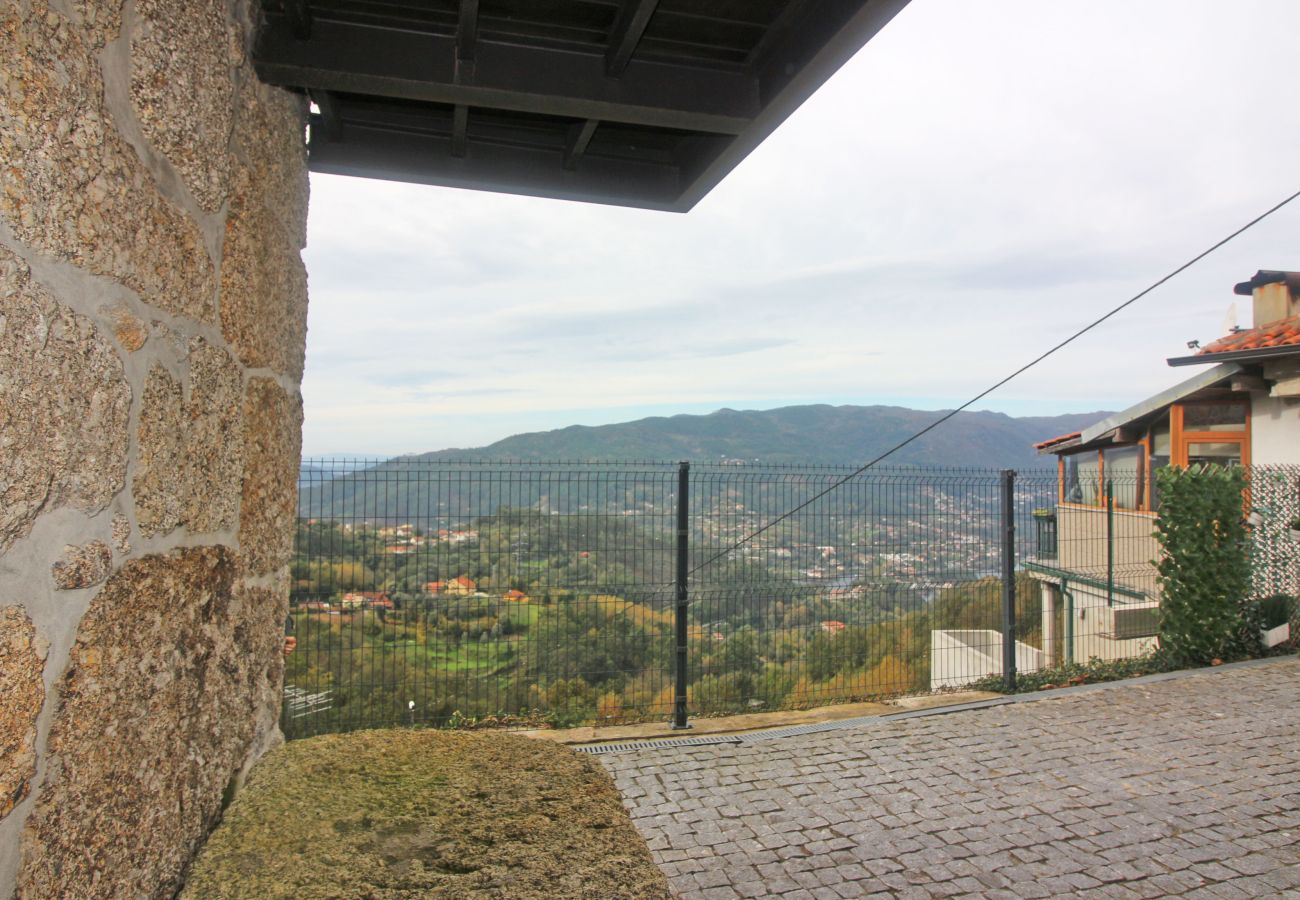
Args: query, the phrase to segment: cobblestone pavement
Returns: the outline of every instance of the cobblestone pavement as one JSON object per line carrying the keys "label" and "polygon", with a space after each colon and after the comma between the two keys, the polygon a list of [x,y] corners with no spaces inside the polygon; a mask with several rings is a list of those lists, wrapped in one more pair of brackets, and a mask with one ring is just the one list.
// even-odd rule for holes
{"label": "cobblestone pavement", "polygon": [[638,827],[677,895],[688,898],[897,896],[902,897],[1300,897],[1300,660],[1289,659],[1261,666],[1224,669],[1014,704],[750,743],[609,754],[600,757],[612,774]]}

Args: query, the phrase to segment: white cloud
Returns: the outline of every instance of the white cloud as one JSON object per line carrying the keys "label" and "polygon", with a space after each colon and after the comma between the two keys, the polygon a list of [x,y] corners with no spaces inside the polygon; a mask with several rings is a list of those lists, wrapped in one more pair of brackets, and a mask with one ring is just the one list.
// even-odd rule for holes
{"label": "white cloud", "polygon": [[[1300,124],[1291,114],[1300,93],[1287,54],[1268,49],[1300,26],[1300,7],[1286,0],[1052,3],[916,0],[689,215],[685,216],[353,179],[314,177],[307,261],[311,278],[304,451],[388,454],[482,444],[514,432],[724,406],[761,408],[796,402],[890,402],[949,407],[971,396],[1300,186],[1294,162]],[[1038,413],[1122,406],[1187,375],[1163,364],[1190,340],[1216,337],[1235,282],[1262,268],[1296,268],[1300,201],[981,404],[985,408]]]}

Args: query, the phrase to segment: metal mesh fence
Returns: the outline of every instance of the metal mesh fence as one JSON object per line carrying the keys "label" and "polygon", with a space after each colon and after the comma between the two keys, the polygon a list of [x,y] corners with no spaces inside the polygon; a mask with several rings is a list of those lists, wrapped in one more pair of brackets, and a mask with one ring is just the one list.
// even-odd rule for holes
{"label": "metal mesh fence", "polygon": [[[947,628],[968,641],[973,656],[1000,659],[1001,610],[998,471],[876,468],[809,502],[852,470],[829,467],[774,468],[693,466],[690,610],[696,627],[689,707],[694,714],[706,715],[872,699],[941,689],[931,665],[934,629]],[[955,682],[990,674],[974,658],[962,660],[950,679]],[[751,541],[736,543],[777,516],[799,509]]]}
{"label": "metal mesh fence", "polygon": [[292,735],[405,723],[454,724],[491,717],[510,725],[542,719],[555,724],[578,724],[619,704],[650,716],[654,698],[671,677],[671,617],[650,600],[673,581],[672,535],[676,465],[436,463],[400,459],[381,462],[314,460],[304,464],[300,484],[300,511],[290,613],[297,646],[287,661],[285,731]]}
{"label": "metal mesh fence", "polygon": [[[1111,479],[1090,497],[1070,497],[1055,471],[1020,472],[1008,483],[999,471],[878,467],[856,476],[850,467],[693,464],[686,475],[678,463],[506,463],[403,460],[312,460],[303,464],[290,622],[297,645],[287,662],[283,727],[289,737],[394,724],[533,726],[667,721],[683,706],[694,716],[791,708],[959,689],[1007,668],[1027,672],[1069,663],[1138,657],[1155,647],[1159,605],[1152,497],[1145,485]],[[1265,524],[1255,527],[1257,589],[1295,592],[1297,559],[1285,525],[1300,512],[1300,469],[1253,470],[1253,498]],[[677,613],[678,574],[688,574],[687,604]],[[1003,617],[1014,596],[1014,630]],[[677,536],[678,512],[684,512],[684,542]]]}

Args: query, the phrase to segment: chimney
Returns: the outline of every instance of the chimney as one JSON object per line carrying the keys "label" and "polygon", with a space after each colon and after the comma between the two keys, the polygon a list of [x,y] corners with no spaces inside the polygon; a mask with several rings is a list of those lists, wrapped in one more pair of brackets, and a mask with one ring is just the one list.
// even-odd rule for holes
{"label": "chimney", "polygon": [[1260,270],[1248,281],[1237,284],[1234,288],[1234,294],[1253,297],[1253,328],[1265,327],[1287,318],[1300,315],[1300,272],[1273,270]]}

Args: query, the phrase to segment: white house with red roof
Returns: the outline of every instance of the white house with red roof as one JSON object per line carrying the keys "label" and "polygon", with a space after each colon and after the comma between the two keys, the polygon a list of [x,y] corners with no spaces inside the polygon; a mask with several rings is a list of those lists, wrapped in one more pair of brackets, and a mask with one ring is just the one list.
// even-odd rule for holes
{"label": "white house with red roof", "polygon": [[[1154,537],[1154,519],[1160,503],[1153,476],[1160,467],[1210,463],[1225,465],[1300,465],[1300,273],[1265,269],[1234,288],[1235,294],[1252,297],[1252,327],[1234,331],[1187,356],[1168,359],[1170,366],[1206,366],[1191,378],[1080,431],[1054,437],[1035,445],[1040,452],[1058,457],[1058,487],[1055,507],[1037,510],[1038,557],[1024,566],[1042,583],[1044,650],[1051,662],[1129,657],[1154,645],[1159,598],[1154,561],[1160,552]],[[1300,512],[1300,483],[1280,491],[1286,516]]]}
{"label": "white house with red roof", "polygon": [[475,581],[466,576],[459,576],[446,582],[443,591],[444,593],[462,596],[471,595],[477,591],[477,585]]}

